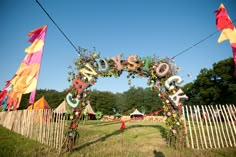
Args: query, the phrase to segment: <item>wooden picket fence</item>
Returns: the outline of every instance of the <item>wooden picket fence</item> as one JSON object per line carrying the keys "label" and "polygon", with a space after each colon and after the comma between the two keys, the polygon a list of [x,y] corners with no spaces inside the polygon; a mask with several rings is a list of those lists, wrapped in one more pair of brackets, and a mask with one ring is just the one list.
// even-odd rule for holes
{"label": "wooden picket fence", "polygon": [[[195,105],[191,106],[183,106],[183,114],[186,131],[186,143],[185,145],[190,148],[197,149],[217,148],[232,147],[236,147],[236,109],[234,105]],[[63,114],[54,113],[50,108],[45,110],[21,110],[6,112],[0,112],[0,125],[9,129],[26,137],[60,150],[63,144],[65,136],[65,128],[66,120]]]}
{"label": "wooden picket fence", "polygon": [[61,114],[53,113],[53,110],[49,109],[44,109],[46,110],[20,110],[5,112],[0,112],[0,125],[10,130],[20,134],[26,137],[47,145],[54,148],[59,149],[62,147],[64,138],[65,124],[65,118],[66,117]]}
{"label": "wooden picket fence", "polygon": [[196,105],[192,106],[183,106],[183,114],[185,121],[187,134],[186,138],[187,147],[195,149],[220,148],[229,147],[236,147],[236,129],[235,125],[236,119],[236,109],[234,105],[213,105],[215,106],[209,105]]}

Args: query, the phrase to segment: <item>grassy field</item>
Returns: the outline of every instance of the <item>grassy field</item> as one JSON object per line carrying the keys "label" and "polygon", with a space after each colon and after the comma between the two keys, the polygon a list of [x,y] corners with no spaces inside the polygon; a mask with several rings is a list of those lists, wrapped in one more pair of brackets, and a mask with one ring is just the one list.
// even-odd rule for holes
{"label": "grassy field", "polygon": [[68,156],[73,157],[236,157],[236,148],[213,149],[203,150],[197,150],[187,149],[177,150],[170,148],[166,145],[165,136],[166,136],[165,129],[165,125],[161,123],[146,122],[140,121],[130,122],[126,123],[126,129],[123,131],[120,130],[120,123],[112,122],[88,121],[83,125],[79,125],[80,138],[78,142],[75,147],[73,152],[69,153],[62,149],[61,153],[62,154],[58,155],[58,151],[53,150],[46,146],[25,138],[21,136],[11,132],[4,128],[0,127],[0,156],[5,156],[9,157],[16,156],[22,157],[27,156],[31,157],[36,156],[59,156],[64,157]]}

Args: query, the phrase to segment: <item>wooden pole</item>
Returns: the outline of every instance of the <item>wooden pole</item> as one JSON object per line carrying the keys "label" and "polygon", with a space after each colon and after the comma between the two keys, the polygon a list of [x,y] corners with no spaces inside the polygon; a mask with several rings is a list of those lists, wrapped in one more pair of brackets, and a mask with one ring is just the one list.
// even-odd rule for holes
{"label": "wooden pole", "polygon": [[188,126],[190,134],[191,144],[192,148],[194,149],[193,139],[192,134],[191,124],[190,121],[188,109],[188,106],[186,106],[186,110],[188,122]]}
{"label": "wooden pole", "polygon": [[[226,145],[228,148],[229,144],[228,146],[228,141],[229,141],[230,146],[232,146],[232,143],[230,139],[229,134],[227,123],[223,110],[221,106],[222,105],[219,105],[220,109],[220,110],[218,108],[218,106],[216,106],[218,111],[220,117],[220,115],[219,111],[220,111],[221,111],[221,114],[224,120],[224,127],[227,129],[222,128],[222,132],[225,137],[224,133],[225,135],[225,129],[227,134],[228,139],[227,141],[227,138],[225,138]],[[222,121],[221,123],[223,123]]]}
{"label": "wooden pole", "polygon": [[[201,112],[197,110],[195,106],[196,105],[193,106],[196,117],[196,119],[198,130],[200,136],[200,140],[202,148],[204,148],[203,145],[203,143],[201,131],[198,119],[199,118],[200,120],[201,116],[200,118],[200,113],[198,112]],[[198,141],[198,138],[197,139]]]}
{"label": "wooden pole", "polygon": [[186,140],[186,147],[189,148],[190,148],[189,140],[188,137],[187,126],[185,116],[185,107],[184,105],[182,109],[183,115],[184,128],[184,132]]}
{"label": "wooden pole", "polygon": [[[220,106],[221,111],[222,111],[222,112],[218,112],[220,111],[220,110],[219,110],[217,105],[216,105],[218,113],[218,114],[220,121],[219,119],[221,126],[221,130],[224,138],[225,144],[226,142],[226,147],[228,147],[228,144],[227,139],[225,135],[225,129],[224,131],[225,126],[224,128],[223,123],[227,122],[225,120],[225,119],[222,109],[221,108]],[[221,114],[222,115],[224,122],[222,122],[221,118]],[[226,125],[226,124],[225,123],[225,125]]]}
{"label": "wooden pole", "polygon": [[[226,124],[225,125],[227,126],[227,122],[229,126],[229,131],[232,135],[232,137],[230,137],[229,133],[228,132],[228,126],[227,128],[226,126],[227,132],[229,138],[231,148],[232,146],[232,144],[231,139],[234,135],[233,136],[233,131],[231,126],[230,121],[228,117],[228,115],[231,113],[227,113],[225,107],[224,106],[220,106],[221,109],[222,107],[226,118]],[[234,146],[235,144],[235,139],[233,138]]]}
{"label": "wooden pole", "polygon": [[198,105],[197,104],[197,108],[200,119],[201,130],[202,132],[205,145],[206,148],[208,148],[206,140],[205,133],[203,125],[202,119],[200,115],[200,109]]}
{"label": "wooden pole", "polygon": [[209,106],[209,109],[212,114],[213,121],[215,128],[214,129],[216,133],[216,135],[218,147],[219,149],[221,147],[220,144],[218,131],[218,127],[217,127],[215,118],[216,116],[214,111],[212,107],[213,106]]}
{"label": "wooden pole", "polygon": [[208,126],[208,122],[207,122],[209,118],[209,116],[207,113],[207,118],[205,114],[208,112],[205,112],[203,104],[201,107],[203,112],[203,117],[206,124],[207,134],[208,140],[210,144],[210,148],[212,148],[212,145],[210,135]]}
{"label": "wooden pole", "polygon": [[[233,136],[234,139],[236,134],[235,122],[236,118],[233,110],[231,105],[228,106],[227,104],[227,108],[229,113],[230,113],[230,118],[232,123],[233,129],[234,127],[234,132],[235,134]],[[234,146],[236,146],[235,144]]]}
{"label": "wooden pole", "polygon": [[189,106],[190,108],[190,112],[191,116],[189,117],[192,117],[192,122],[195,136],[197,147],[198,150],[199,148],[198,138],[195,126],[193,117],[192,108],[193,107]]}
{"label": "wooden pole", "polygon": [[208,111],[208,106],[205,106],[206,111],[208,115],[208,120],[210,125],[212,137],[213,143],[215,148],[217,148],[216,145],[215,138],[212,125],[211,120],[213,115],[212,114],[210,115]]}
{"label": "wooden pole", "polygon": [[[215,114],[216,121],[216,125],[219,132],[219,138],[221,142],[222,147],[224,147],[224,143],[223,140],[222,135],[219,124],[219,114],[220,116],[219,111],[216,105],[216,112],[214,112]],[[218,117],[216,114],[216,113],[218,113]],[[213,111],[213,106],[211,106],[212,108]]]}

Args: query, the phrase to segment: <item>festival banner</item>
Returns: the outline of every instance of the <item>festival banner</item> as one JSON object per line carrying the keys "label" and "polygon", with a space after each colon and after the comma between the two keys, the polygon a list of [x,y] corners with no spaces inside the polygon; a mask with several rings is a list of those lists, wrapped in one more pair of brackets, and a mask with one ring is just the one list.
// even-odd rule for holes
{"label": "festival banner", "polygon": [[216,15],[216,25],[217,29],[222,31],[219,38],[218,39],[218,43],[220,43],[224,41],[225,40],[229,40],[230,44],[232,48],[234,62],[235,68],[234,74],[236,78],[236,31],[231,19],[230,18],[228,14],[226,9],[223,4],[221,4],[218,10],[215,11]]}
{"label": "festival banner", "polygon": [[26,55],[15,75],[3,89],[2,93],[0,95],[0,104],[4,106],[5,104],[4,110],[9,110],[11,109],[16,110],[19,106],[22,94],[24,94],[31,93],[29,103],[32,104],[34,103],[39,74],[43,51],[44,45],[45,36],[46,36],[47,25],[41,27],[30,32],[28,35],[30,37],[29,42],[33,43],[29,46],[29,47],[25,49]]}

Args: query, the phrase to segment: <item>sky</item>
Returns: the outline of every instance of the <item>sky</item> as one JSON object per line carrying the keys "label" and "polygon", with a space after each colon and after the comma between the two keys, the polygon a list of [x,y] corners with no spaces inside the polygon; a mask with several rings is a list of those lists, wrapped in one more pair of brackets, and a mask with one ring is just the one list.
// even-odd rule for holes
{"label": "sky", "polygon": [[[38,0],[45,9],[61,29],[76,47],[82,47],[91,50],[95,47],[97,51],[101,53],[101,58],[110,58],[122,53],[125,59],[130,55],[137,55],[140,57],[153,56],[154,54],[160,58],[172,57],[197,43],[211,34],[217,31],[215,23],[215,15],[214,11],[218,9],[221,3],[223,3],[232,21],[236,19],[236,0],[98,0],[59,0]],[[58,91],[62,91],[68,88],[70,84],[67,80],[69,71],[68,66],[73,66],[74,59],[78,59],[78,55],[76,51],[34,0],[0,0],[1,37],[0,48],[1,59],[0,66],[0,89],[4,88],[6,81],[12,78],[23,60],[25,56],[25,50],[30,44],[27,36],[29,32],[46,24],[48,25],[38,83],[37,89],[54,89]],[[194,81],[202,68],[212,68],[213,64],[232,56],[232,51],[228,40],[218,45],[217,40],[221,32],[219,32],[175,58],[175,62],[181,69],[179,76],[187,83]],[[125,73],[119,78],[99,78],[96,84],[91,88],[103,91],[120,92],[126,91],[130,88]],[[137,78],[132,80],[132,86],[141,87],[145,88],[147,79],[139,79]],[[189,73],[193,77],[187,77]]]}

